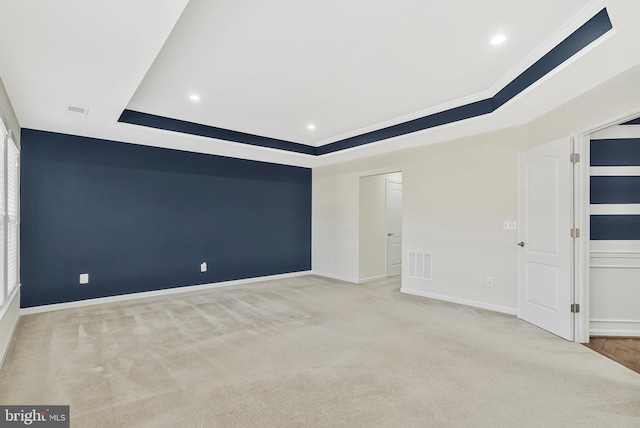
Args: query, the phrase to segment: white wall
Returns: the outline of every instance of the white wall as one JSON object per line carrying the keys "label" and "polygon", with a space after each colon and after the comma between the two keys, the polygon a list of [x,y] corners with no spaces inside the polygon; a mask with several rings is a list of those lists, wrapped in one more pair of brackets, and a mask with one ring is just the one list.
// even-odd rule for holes
{"label": "white wall", "polygon": [[[13,296],[8,296],[8,300],[0,308],[0,364],[1,364],[9,347],[13,333],[19,317],[20,294],[18,289]],[[20,127],[1,80],[0,81],[0,109],[2,112],[3,121],[4,119],[13,133],[15,141],[19,144],[20,134]]]}
{"label": "white wall", "polygon": [[312,267],[315,274],[352,282],[358,282],[359,244],[358,189],[358,177],[353,175],[343,176],[323,176],[314,170],[312,174]]}
{"label": "white wall", "polygon": [[[396,171],[403,171],[403,239],[404,267],[408,250],[430,252],[433,258],[433,281],[409,279],[403,271],[402,282],[403,291],[513,313],[517,306],[517,261],[516,232],[502,230],[503,220],[515,220],[517,214],[516,157],[519,152],[576,133],[583,133],[623,115],[640,111],[640,66],[637,66],[533,121],[522,126],[446,142],[314,169],[313,176],[313,268],[316,273],[357,282],[359,263],[358,231],[359,227],[359,177]],[[494,287],[486,286],[486,276],[494,277]],[[419,139],[420,134],[405,137]]]}
{"label": "white wall", "polygon": [[635,66],[610,80],[531,122],[527,127],[529,144],[532,147],[556,140],[569,135],[588,132],[597,126],[611,125],[611,120],[627,115],[640,114],[640,66]]}
{"label": "white wall", "polygon": [[312,266],[314,273],[325,276],[359,283],[359,177],[400,171],[399,156],[396,152],[385,155],[313,169],[312,208]]}
{"label": "white wall", "polygon": [[359,281],[364,282],[375,279],[386,277],[386,249],[387,245],[386,228],[386,180],[402,181],[402,173],[397,173],[360,177],[359,191]]}
{"label": "white wall", "polygon": [[[359,216],[358,186],[360,178],[385,168],[402,171],[403,191],[403,265],[407,264],[406,255],[409,250],[429,252],[433,254],[433,281],[410,279],[403,274],[402,285],[404,291],[450,297],[467,302],[512,312],[516,304],[516,233],[502,231],[502,221],[516,219],[516,154],[526,146],[526,129],[519,127],[462,139],[442,144],[432,145],[322,168],[314,169],[314,234],[313,238],[314,258],[314,271],[327,273],[335,277],[357,277],[359,257],[358,242],[334,231],[358,230]],[[495,285],[490,288],[485,285],[487,276],[493,276]],[[334,265],[329,261],[332,255]]]}
{"label": "white wall", "polygon": [[3,119],[7,122],[9,127],[13,132],[13,137],[15,142],[19,145],[20,143],[20,126],[17,119],[1,79],[0,80],[0,109],[2,112]]}

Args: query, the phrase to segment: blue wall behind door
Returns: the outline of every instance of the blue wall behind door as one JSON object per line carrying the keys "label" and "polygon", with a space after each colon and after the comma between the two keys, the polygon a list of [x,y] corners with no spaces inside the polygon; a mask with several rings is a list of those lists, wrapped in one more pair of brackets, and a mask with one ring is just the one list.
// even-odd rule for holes
{"label": "blue wall behind door", "polygon": [[[640,176],[633,175],[597,176],[591,175],[590,180],[590,204],[595,205],[600,204],[619,205],[640,203]],[[615,168],[619,167],[640,166],[640,138],[621,138],[619,139],[594,139],[590,141],[590,166]],[[590,219],[590,240],[640,240],[640,215],[619,213],[621,214],[591,214]],[[627,123],[633,124],[633,121]]]}
{"label": "blue wall behind door", "polygon": [[[26,307],[146,291],[310,270],[311,266],[311,173],[310,169],[170,150],[27,129],[23,129],[21,159],[21,306]],[[90,273],[90,284],[79,285],[80,273]],[[200,273],[200,262],[208,263],[208,272]]]}

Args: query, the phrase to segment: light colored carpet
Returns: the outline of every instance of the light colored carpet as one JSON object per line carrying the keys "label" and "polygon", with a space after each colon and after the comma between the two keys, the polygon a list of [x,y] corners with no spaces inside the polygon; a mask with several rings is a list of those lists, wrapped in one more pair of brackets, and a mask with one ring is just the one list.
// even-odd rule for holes
{"label": "light colored carpet", "polygon": [[311,276],[23,316],[0,376],[0,404],[71,404],[72,427],[373,427],[640,427],[640,375],[578,344],[567,342],[511,316],[400,294],[398,279],[355,285]]}

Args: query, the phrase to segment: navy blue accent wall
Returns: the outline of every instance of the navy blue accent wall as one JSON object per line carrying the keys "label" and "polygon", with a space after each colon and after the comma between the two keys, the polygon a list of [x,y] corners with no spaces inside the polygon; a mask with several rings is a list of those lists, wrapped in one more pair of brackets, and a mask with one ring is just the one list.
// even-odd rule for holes
{"label": "navy blue accent wall", "polygon": [[590,204],[640,204],[640,176],[592,176],[590,179]]}
{"label": "navy blue accent wall", "polygon": [[319,156],[411,133],[492,113],[584,48],[613,28],[606,8],[604,8],[492,97],[374,131],[344,139],[317,148],[301,144],[214,127],[125,109],[119,120],[121,122],[220,139],[253,145]]}
{"label": "navy blue accent wall", "polygon": [[640,118],[635,118],[637,119],[634,119],[622,124],[623,125],[640,125]]}
{"label": "navy blue accent wall", "polygon": [[590,220],[590,240],[640,240],[640,215],[591,215]]}
{"label": "navy blue accent wall", "polygon": [[590,166],[640,166],[640,139],[636,138],[628,138],[624,139],[598,139],[590,141]]}
{"label": "navy blue accent wall", "polygon": [[[21,159],[21,306],[26,307],[153,290],[309,270],[311,266],[311,169],[177,151],[33,130],[23,128]],[[90,273],[90,284],[79,285],[80,273]],[[200,264],[207,261],[208,272],[200,274]]]}

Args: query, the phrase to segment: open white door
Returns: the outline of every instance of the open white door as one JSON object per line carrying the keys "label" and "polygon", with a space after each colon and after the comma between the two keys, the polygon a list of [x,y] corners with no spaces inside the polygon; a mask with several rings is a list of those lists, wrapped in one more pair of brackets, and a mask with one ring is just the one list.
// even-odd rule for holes
{"label": "open white door", "polygon": [[573,316],[570,305],[573,303],[572,264],[573,240],[571,234],[572,220],[573,176],[573,165],[569,159],[572,151],[571,139],[569,137],[538,147],[518,155],[518,222],[519,226],[518,285],[518,317],[568,340],[573,340]]}

